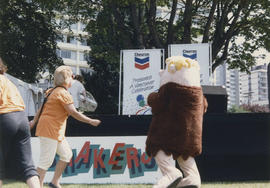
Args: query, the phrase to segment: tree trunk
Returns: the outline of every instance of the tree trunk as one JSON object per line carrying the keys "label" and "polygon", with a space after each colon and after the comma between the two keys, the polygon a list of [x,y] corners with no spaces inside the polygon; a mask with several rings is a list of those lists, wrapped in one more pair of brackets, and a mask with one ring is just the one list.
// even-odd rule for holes
{"label": "tree trunk", "polygon": [[137,3],[132,2],[130,6],[131,8],[131,20],[133,24],[134,34],[134,42],[137,48],[144,48],[142,35],[141,32],[140,22],[139,15],[140,11],[139,13],[139,9],[136,4]]}
{"label": "tree trunk", "polygon": [[126,43],[128,47],[134,46],[133,45],[133,43],[132,43],[130,34],[126,31],[128,31],[127,26],[126,28],[124,24],[124,20],[123,18],[119,12],[117,8],[117,5],[116,7],[114,2],[111,2],[110,5],[109,5],[113,12],[113,15],[114,19],[116,22],[119,29],[120,30],[124,33],[126,33],[127,36],[129,36],[127,39]]}
{"label": "tree trunk", "polygon": [[149,15],[148,20],[147,18],[150,33],[150,37],[152,40],[154,44],[153,46],[157,47],[158,48],[162,48],[162,46],[157,33],[156,28],[155,17],[156,19],[156,0],[150,0]]}
{"label": "tree trunk", "polygon": [[178,0],[173,0],[171,12],[168,25],[167,40],[166,45],[167,43],[166,47],[168,44],[172,44],[173,42],[174,35],[173,26],[174,21],[176,13],[177,4]]}
{"label": "tree trunk", "polygon": [[184,15],[183,19],[184,31],[181,41],[181,43],[185,44],[186,43],[191,43],[191,33],[192,17],[192,0],[186,0]]}
{"label": "tree trunk", "polygon": [[[239,31],[237,27],[237,22],[239,18],[242,8],[243,10],[244,5],[242,1],[240,1],[237,9],[234,13],[231,18],[233,18],[231,21],[230,27],[229,27],[226,32],[225,29],[224,25],[227,25],[229,21],[226,16],[228,12],[232,10],[232,5],[227,4],[223,7],[222,14],[219,21],[217,25],[215,36],[212,47],[212,60],[216,62],[213,64],[212,71],[214,71],[216,67],[223,63],[223,61],[227,59],[229,42],[232,38],[232,37],[238,35]],[[218,57],[218,54],[221,50],[224,45],[223,52],[222,57]]]}
{"label": "tree trunk", "polygon": [[215,10],[216,10],[217,2],[217,0],[213,0],[213,1],[210,12],[208,18],[207,22],[204,28],[205,28],[204,30],[202,43],[206,43],[209,42],[209,32],[212,21],[213,22]]}

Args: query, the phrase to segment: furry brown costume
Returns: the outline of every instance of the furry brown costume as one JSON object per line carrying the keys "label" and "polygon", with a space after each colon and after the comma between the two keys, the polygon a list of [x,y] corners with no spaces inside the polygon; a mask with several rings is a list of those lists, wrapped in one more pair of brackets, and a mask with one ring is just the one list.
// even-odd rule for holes
{"label": "furry brown costume", "polygon": [[148,155],[154,157],[160,149],[162,150],[168,155],[172,154],[174,159],[176,159],[181,155],[183,159],[187,159],[190,156],[194,157],[200,154],[202,150],[202,128],[203,114],[206,110],[207,106],[207,102],[203,94],[201,87],[184,86],[171,82],[170,82],[160,87],[158,93],[151,93],[148,97],[148,103],[152,108],[153,115],[146,143],[146,151]]}

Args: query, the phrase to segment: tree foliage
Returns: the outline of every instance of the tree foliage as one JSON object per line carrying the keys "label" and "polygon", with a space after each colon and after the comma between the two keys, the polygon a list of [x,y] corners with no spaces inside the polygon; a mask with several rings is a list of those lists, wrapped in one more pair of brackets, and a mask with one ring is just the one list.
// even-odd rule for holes
{"label": "tree foliage", "polygon": [[[125,49],[140,49],[159,48],[168,49],[168,44],[203,43],[211,43],[212,47],[212,70],[224,63],[228,64],[230,68],[238,68],[242,71],[248,72],[250,67],[256,63],[256,57],[252,54],[260,48],[264,48],[270,52],[270,6],[270,0],[135,0],[78,0],[74,1],[64,0],[53,0],[49,1],[41,0],[36,0],[26,5],[32,6],[37,5],[43,12],[32,11],[30,18],[35,17],[32,15],[38,15],[45,19],[39,23],[47,23],[53,20],[51,16],[56,11],[63,15],[68,15],[69,22],[74,22],[81,20],[87,24],[86,31],[89,32],[88,44],[91,48],[89,55],[88,62],[95,72],[87,81],[87,86],[96,98],[99,104],[97,112],[104,113],[116,113],[118,100],[119,66],[120,50]],[[23,27],[16,22],[6,26],[4,29],[8,30],[8,26],[20,29],[9,32],[22,37],[26,31],[35,31],[32,38],[43,38],[44,33],[37,35],[41,24],[35,25],[33,18],[27,21],[36,27],[27,26]],[[13,1],[4,6],[5,14],[19,6],[18,14],[13,13],[16,19],[21,21],[28,7],[23,8],[22,3],[16,7],[13,3],[24,2],[23,0]],[[43,48],[44,43],[35,42],[28,44],[19,43],[18,49],[15,47],[16,41],[20,41],[18,36],[14,38],[10,43],[14,52],[21,52],[24,47]],[[34,63],[33,58],[29,61],[24,57],[30,57],[29,52],[22,55],[19,62],[29,62]],[[56,35],[49,35],[52,37],[47,36],[47,44],[53,48],[54,44],[50,42],[56,39]],[[7,57],[17,57],[7,61],[12,62],[19,58],[12,54]],[[1,9],[1,24],[0,28],[3,28],[3,12]],[[1,29],[0,37],[1,43],[5,36],[3,36],[3,29]],[[160,10],[165,10],[165,14],[158,17]],[[37,58],[38,62],[43,62],[43,58]],[[49,54],[52,59],[56,59],[53,54]],[[50,23],[47,28],[52,28]],[[41,70],[38,66],[35,68]]]}
{"label": "tree foliage", "polygon": [[14,76],[28,82],[35,82],[38,78],[40,74],[46,70],[54,71],[55,67],[62,64],[62,60],[58,58],[56,54],[57,45],[56,41],[60,38],[59,37],[56,31],[55,14],[52,12],[42,10],[38,3],[24,0],[3,0],[0,4],[0,55],[7,65],[9,70],[8,72]]}
{"label": "tree foliage", "polygon": [[[270,50],[270,35],[268,35],[270,27],[270,2],[267,0],[198,0],[187,0],[183,1],[175,0],[139,0],[135,1],[129,0],[123,0],[115,1],[111,0],[89,1],[80,0],[81,17],[88,24],[86,29],[90,34],[88,42],[91,47],[89,62],[96,72],[91,82],[90,87],[101,85],[107,87],[92,88],[92,92],[103,100],[98,102],[100,102],[104,110],[109,103],[117,104],[118,98],[117,86],[119,78],[116,73],[119,71],[119,54],[121,49],[136,49],[163,48],[167,50],[169,44],[202,43],[211,43],[212,47],[212,72],[218,66],[224,63],[228,64],[230,68],[238,68],[242,71],[249,72],[249,68],[256,64],[256,57],[252,54],[261,47]],[[167,10],[167,15],[160,17],[157,13],[162,8]],[[110,102],[106,100],[106,96],[115,96],[109,98]],[[88,13],[89,7],[92,9],[91,14]]]}

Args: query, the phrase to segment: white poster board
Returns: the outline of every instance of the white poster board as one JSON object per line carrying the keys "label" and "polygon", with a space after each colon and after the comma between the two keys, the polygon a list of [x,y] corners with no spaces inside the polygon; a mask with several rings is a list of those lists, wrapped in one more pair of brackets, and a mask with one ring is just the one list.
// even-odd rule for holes
{"label": "white poster board", "polygon": [[201,85],[211,85],[210,81],[211,75],[212,77],[211,69],[212,65],[211,44],[209,43],[200,43],[196,44],[172,44],[168,46],[168,56],[175,56],[179,55],[190,58],[195,60],[199,62],[200,67],[201,81]]}
{"label": "white poster board", "polygon": [[[161,176],[161,173],[154,159],[147,156],[145,152],[145,146],[146,136],[113,136],[108,137],[67,137],[67,140],[71,147],[73,152],[73,157],[62,175],[61,183],[76,184],[105,184],[109,183],[124,184],[155,184]],[[39,160],[40,151],[39,138],[33,137],[31,140],[32,145],[33,159],[36,166]],[[58,160],[57,156],[54,162],[47,172],[45,178],[45,182],[51,182],[55,168],[56,162]]]}
{"label": "white poster board", "polygon": [[121,114],[120,109],[121,105],[121,69],[123,64],[123,95],[122,106],[122,115],[140,115],[151,114],[151,108],[147,104],[147,98],[150,93],[159,90],[160,80],[159,73],[161,66],[164,62],[163,58],[164,56],[164,50],[160,49],[145,49],[143,50],[125,50],[121,51],[120,74],[120,80],[119,103],[119,115]]}

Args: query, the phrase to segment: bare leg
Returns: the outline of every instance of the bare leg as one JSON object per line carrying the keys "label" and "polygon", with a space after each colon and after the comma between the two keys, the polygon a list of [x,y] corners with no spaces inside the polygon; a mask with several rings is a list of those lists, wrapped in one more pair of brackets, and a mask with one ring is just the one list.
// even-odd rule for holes
{"label": "bare leg", "polygon": [[0,188],[2,188],[2,180],[0,180]]}
{"label": "bare leg", "polygon": [[60,178],[68,163],[63,161],[59,160],[57,163],[55,170],[54,176],[52,180],[52,183],[58,187],[61,188],[60,183]]}
{"label": "bare leg", "polygon": [[33,176],[29,178],[28,178],[26,182],[28,184],[29,188],[40,188],[40,182],[38,176]]}
{"label": "bare leg", "polygon": [[43,184],[46,172],[48,171],[46,170],[44,170],[38,167],[37,170],[37,171],[39,175],[40,184],[40,188],[43,188]]}

